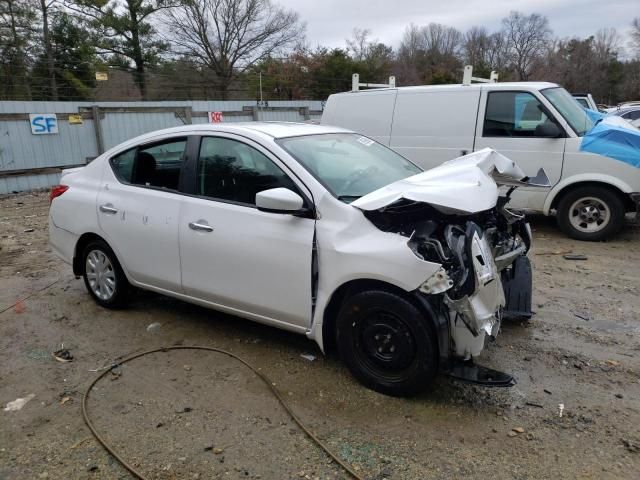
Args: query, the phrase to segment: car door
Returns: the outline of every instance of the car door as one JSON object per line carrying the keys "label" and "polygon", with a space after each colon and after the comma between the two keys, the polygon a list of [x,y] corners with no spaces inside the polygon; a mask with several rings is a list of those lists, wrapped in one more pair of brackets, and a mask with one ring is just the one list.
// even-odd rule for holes
{"label": "car door", "polygon": [[[535,177],[539,169],[543,167],[552,187],[561,179],[566,139],[565,121],[558,121],[540,99],[531,92],[521,91],[482,91],[474,151],[489,147],[498,151],[516,162],[528,176]],[[510,206],[541,211],[550,188],[531,188],[519,187],[512,195]],[[545,137],[542,132],[544,124],[554,123],[563,137],[553,138]]]}
{"label": "car door", "polygon": [[178,224],[181,195],[177,192],[188,138],[182,136],[162,140],[132,148],[111,158],[97,198],[99,224],[106,239],[133,280],[142,284],[171,291],[179,291],[181,287],[178,234]]}
{"label": "car door", "polygon": [[311,267],[315,220],[287,214],[271,213],[258,210],[255,205],[255,194],[260,191],[280,187],[288,188],[308,199],[304,186],[288,174],[284,164],[262,147],[241,137],[222,134],[202,137],[193,174],[193,195],[185,197],[180,216],[179,233],[183,288],[186,294],[265,322],[277,324],[282,327],[308,327],[311,319],[312,299]]}

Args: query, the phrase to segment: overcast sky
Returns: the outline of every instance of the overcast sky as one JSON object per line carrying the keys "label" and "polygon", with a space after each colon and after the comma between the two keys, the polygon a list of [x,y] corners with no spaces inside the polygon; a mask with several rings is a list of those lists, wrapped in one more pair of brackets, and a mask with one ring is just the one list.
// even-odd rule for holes
{"label": "overcast sky", "polygon": [[626,35],[632,18],[640,15],[640,0],[385,0],[272,0],[298,12],[307,25],[307,39],[310,46],[342,47],[354,28],[369,28],[372,32],[372,37],[397,48],[406,25],[413,23],[423,25],[433,22],[446,24],[463,31],[474,25],[484,25],[490,30],[498,30],[502,18],[512,10],[522,11],[527,14],[536,12],[547,16],[555,35],[562,37],[587,37],[602,28],[615,27],[621,35]]}

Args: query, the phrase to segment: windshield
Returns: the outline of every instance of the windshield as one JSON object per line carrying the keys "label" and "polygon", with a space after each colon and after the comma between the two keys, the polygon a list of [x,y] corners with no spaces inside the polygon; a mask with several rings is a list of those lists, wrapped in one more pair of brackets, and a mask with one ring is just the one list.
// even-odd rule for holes
{"label": "windshield", "polygon": [[564,118],[569,124],[578,136],[582,136],[594,126],[594,122],[589,117],[585,111],[564,88],[556,87],[555,88],[545,89],[541,91],[542,93]]}
{"label": "windshield", "polygon": [[300,136],[280,139],[278,143],[299,162],[337,198],[349,203],[360,197],[398,180],[420,173],[421,169],[400,155],[368,138],[357,134],[345,133]]}

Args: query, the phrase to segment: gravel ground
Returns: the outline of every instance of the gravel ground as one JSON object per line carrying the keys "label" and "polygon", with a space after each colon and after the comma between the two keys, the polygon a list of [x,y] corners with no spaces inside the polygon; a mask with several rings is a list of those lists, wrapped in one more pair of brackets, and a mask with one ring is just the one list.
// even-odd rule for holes
{"label": "gravel ground", "polygon": [[[0,315],[0,405],[34,395],[19,411],[0,411],[0,479],[126,479],[133,478],[93,438],[83,422],[80,408],[83,392],[98,373],[91,372],[131,353],[167,345],[204,345],[225,349],[245,358],[269,376],[304,422],[367,479],[481,478],[504,479],[638,478],[640,467],[640,229],[632,226],[608,243],[579,243],[564,238],[547,218],[534,219],[535,248],[531,255],[535,268],[534,319],[526,324],[507,324],[482,357],[485,365],[514,373],[519,383],[511,389],[488,389],[439,378],[432,391],[411,399],[389,398],[365,389],[355,382],[337,358],[325,357],[306,338],[148,293],[139,293],[127,311],[107,311],[95,305],[68,267],[51,254],[47,244],[47,193],[0,197],[0,312],[28,294],[37,293]],[[225,355],[199,351],[171,351],[138,358],[99,382],[88,405],[96,426],[130,462],[154,479],[247,479],[348,478],[292,422],[263,383],[245,367]],[[56,362],[50,354],[62,344],[76,357],[69,363]],[[566,261],[562,255],[568,252],[586,254],[587,261]],[[313,362],[300,357],[307,352],[317,357]]]}

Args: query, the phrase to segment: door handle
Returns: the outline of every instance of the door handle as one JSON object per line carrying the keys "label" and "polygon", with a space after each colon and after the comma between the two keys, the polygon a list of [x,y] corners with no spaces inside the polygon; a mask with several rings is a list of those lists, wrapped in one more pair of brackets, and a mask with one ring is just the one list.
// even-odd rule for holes
{"label": "door handle", "polygon": [[190,222],[188,225],[190,229],[197,231],[209,232],[213,232],[214,228],[209,225],[203,223],[195,222]]}
{"label": "door handle", "polygon": [[115,208],[114,208],[112,204],[108,203],[109,204],[100,205],[99,210],[104,213],[113,214],[115,214],[119,211]]}

